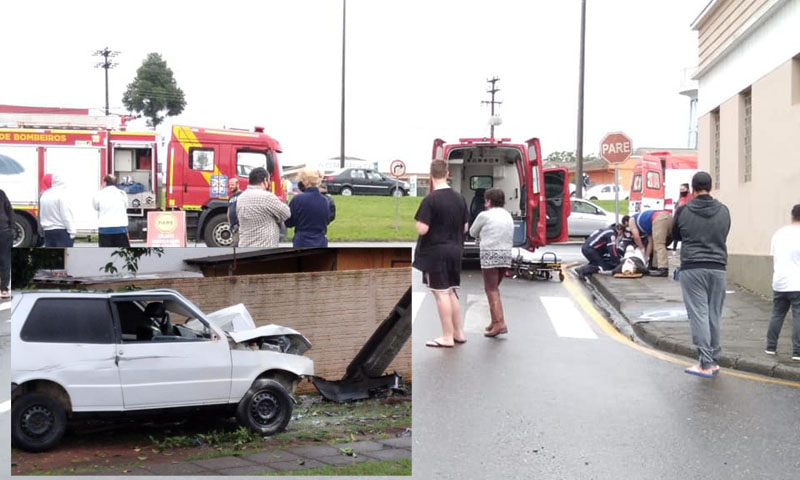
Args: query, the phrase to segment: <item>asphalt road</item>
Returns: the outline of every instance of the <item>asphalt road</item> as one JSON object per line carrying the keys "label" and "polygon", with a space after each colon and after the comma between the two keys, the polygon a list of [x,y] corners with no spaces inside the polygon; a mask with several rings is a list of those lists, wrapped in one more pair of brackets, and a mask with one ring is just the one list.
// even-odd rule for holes
{"label": "asphalt road", "polygon": [[[768,383],[765,378],[744,379],[725,371],[711,381],[682,373],[689,361],[632,345],[606,328],[582,286],[570,276],[565,283],[505,280],[501,289],[510,335],[488,340],[481,332],[490,319],[479,270],[466,271],[462,277],[461,299],[468,343],[449,350],[424,347],[425,341],[440,335],[434,300],[421,283],[419,272],[413,271],[414,300],[413,349],[415,390],[413,462],[415,477],[430,479],[493,478],[548,478],[591,479],[645,478],[674,479],[795,478],[800,468],[800,387]],[[578,259],[578,246],[561,247],[564,259]]]}
{"label": "asphalt road", "polygon": [[10,329],[10,300],[5,300],[0,303],[0,385],[6,386],[0,389],[0,478],[6,478],[10,477],[10,375],[10,339],[9,335]]}

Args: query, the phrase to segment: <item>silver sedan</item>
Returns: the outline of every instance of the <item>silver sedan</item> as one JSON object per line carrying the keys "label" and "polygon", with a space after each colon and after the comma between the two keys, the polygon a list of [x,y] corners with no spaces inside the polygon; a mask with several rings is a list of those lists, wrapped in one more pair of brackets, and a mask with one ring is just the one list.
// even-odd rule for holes
{"label": "silver sedan", "polygon": [[568,234],[571,236],[588,236],[595,230],[608,227],[615,222],[615,218],[614,214],[606,211],[592,202],[576,198],[570,198],[571,208],[570,216],[568,218]]}

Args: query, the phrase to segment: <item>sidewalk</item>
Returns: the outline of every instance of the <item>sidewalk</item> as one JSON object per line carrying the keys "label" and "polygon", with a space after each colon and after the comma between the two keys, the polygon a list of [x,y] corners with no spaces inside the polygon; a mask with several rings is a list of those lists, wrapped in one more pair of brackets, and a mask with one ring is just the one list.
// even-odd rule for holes
{"label": "sidewalk", "polygon": [[[679,264],[679,252],[669,251],[670,276],[666,278],[649,277],[645,276],[639,279],[622,279],[607,275],[593,275],[590,281],[609,304],[615,309],[631,324],[636,335],[658,349],[696,359],[697,351],[692,342],[690,328],[683,301],[679,282],[672,280],[673,269]],[[722,347],[721,366],[789,380],[800,381],[800,362],[791,360],[791,343],[792,327],[791,312],[787,315],[779,341],[777,356],[769,356],[764,353],[766,345],[766,333],[771,313],[772,302],[729,283],[722,318]]]}
{"label": "sidewalk", "polygon": [[[190,476],[205,475],[248,475],[284,471],[295,471],[327,466],[344,466],[367,462],[373,462],[411,458],[412,436],[355,442],[330,446],[324,445],[262,452],[238,456],[229,456],[173,463],[152,463],[142,462],[135,466],[83,473],[78,475],[186,475]],[[343,451],[355,454],[347,455]]]}

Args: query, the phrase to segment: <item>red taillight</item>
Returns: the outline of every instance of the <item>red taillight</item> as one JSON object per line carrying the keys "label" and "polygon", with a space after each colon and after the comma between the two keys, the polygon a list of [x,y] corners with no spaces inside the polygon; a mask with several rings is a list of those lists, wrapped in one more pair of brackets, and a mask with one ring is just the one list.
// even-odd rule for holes
{"label": "red taillight", "polygon": [[324,181],[329,182],[333,180],[335,178],[332,176],[326,176],[325,178],[324,176]]}

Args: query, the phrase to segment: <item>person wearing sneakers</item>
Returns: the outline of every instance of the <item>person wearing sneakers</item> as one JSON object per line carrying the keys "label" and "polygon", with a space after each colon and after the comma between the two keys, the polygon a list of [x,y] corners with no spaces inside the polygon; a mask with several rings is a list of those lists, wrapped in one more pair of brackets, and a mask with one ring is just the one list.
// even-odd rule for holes
{"label": "person wearing sneakers", "polygon": [[792,361],[800,361],[800,203],[793,206],[791,213],[792,223],[779,229],[772,238],[771,245],[771,253],[773,257],[774,269],[772,286],[773,290],[773,306],[771,320],[768,327],[766,353],[770,355],[776,355],[778,337],[782,328],[785,317],[791,307],[793,320],[792,353]]}
{"label": "person wearing sneakers", "polygon": [[650,276],[668,277],[668,265],[667,246],[673,224],[673,216],[669,211],[659,210],[647,210],[634,214],[630,219],[630,229],[636,246],[645,254],[645,258],[651,259],[648,272]]}
{"label": "person wearing sneakers", "polygon": [[700,171],[692,177],[692,186],[695,196],[687,205],[678,211],[674,220],[673,237],[683,242],[680,254],[680,283],[683,297],[690,323],[693,342],[699,351],[699,364],[685,369],[686,373],[707,378],[713,377],[719,371],[721,319],[726,292],[727,238],[730,228],[730,214],[728,208],[709,194],[712,187],[712,177],[706,172]]}
{"label": "person wearing sneakers", "polygon": [[451,348],[457,343],[465,343],[460,305],[457,290],[460,286],[461,261],[464,239],[469,220],[469,212],[464,197],[450,188],[447,182],[449,172],[445,160],[432,160],[430,171],[431,191],[422,201],[415,216],[418,238],[413,266],[423,273],[423,282],[433,291],[442,328],[442,335],[425,343],[429,347],[437,347]]}
{"label": "person wearing sneakers", "polygon": [[478,214],[469,231],[470,235],[479,240],[480,260],[485,292],[489,303],[491,321],[490,325],[486,327],[484,335],[490,337],[508,333],[505,321],[499,289],[499,285],[505,275],[507,269],[511,268],[513,242],[514,224],[511,214],[503,208],[505,203],[505,195],[502,190],[494,188],[484,192],[484,204],[485,210]]}

